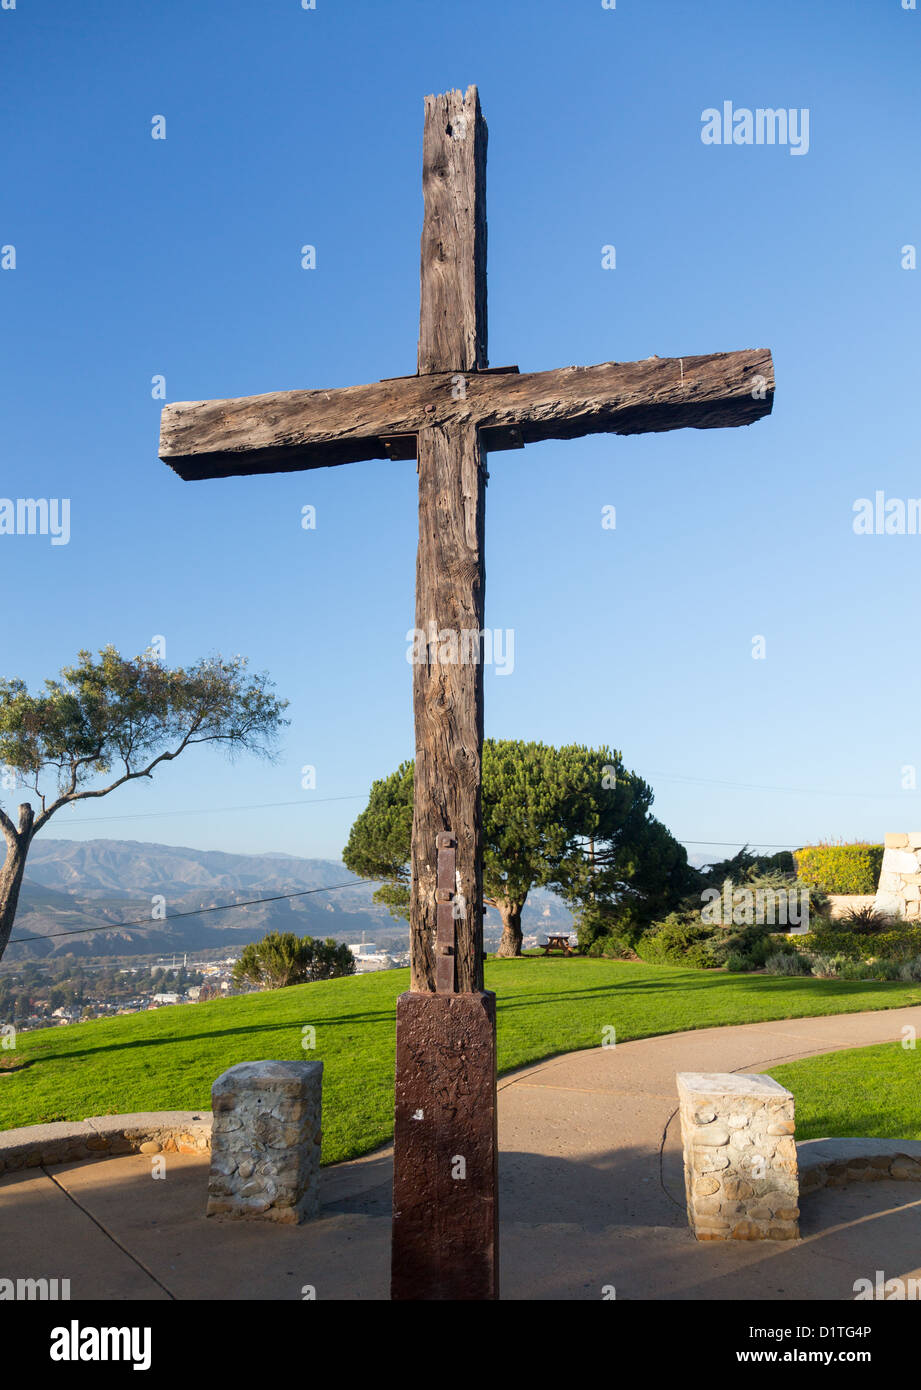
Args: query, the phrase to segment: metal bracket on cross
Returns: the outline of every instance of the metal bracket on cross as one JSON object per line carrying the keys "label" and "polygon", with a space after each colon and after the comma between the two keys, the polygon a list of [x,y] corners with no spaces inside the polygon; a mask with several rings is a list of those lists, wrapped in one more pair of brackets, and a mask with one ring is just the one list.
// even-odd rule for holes
{"label": "metal bracket on cross", "polygon": [[451,831],[439,832],[436,838],[437,858],[436,896],[436,937],[435,942],[436,964],[436,992],[440,994],[452,994],[456,992],[455,971],[455,949],[456,945],[454,907],[456,892],[456,839]]}

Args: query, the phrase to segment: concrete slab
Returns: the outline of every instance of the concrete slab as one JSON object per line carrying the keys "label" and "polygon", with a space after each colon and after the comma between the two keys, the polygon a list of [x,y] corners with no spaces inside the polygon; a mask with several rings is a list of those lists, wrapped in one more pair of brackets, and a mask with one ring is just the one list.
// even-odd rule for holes
{"label": "concrete slab", "polygon": [[69,1279],[71,1299],[132,1300],[167,1300],[168,1294],[158,1287],[155,1278],[80,1209],[51,1177],[39,1169],[7,1174],[0,1182],[1,1277],[16,1278]]}
{"label": "concrete slab", "polygon": [[606,1227],[587,1231],[582,1224],[533,1225],[514,1221],[503,1226],[503,1298],[527,1300],[602,1300],[614,1288],[617,1300],[739,1300],[774,1301],[855,1300],[857,1279],[875,1279],[876,1270],[884,1270],[886,1279],[918,1277],[917,1265],[921,1251],[921,1208],[903,1205],[904,1187],[889,1183],[818,1194],[803,1222],[806,1238],[799,1243],[741,1242],[697,1243],[685,1227]]}
{"label": "concrete slab", "polygon": [[152,1178],[152,1160],[134,1154],[56,1170],[54,1174],[90,1218],[133,1254],[176,1299],[301,1301],[310,1288],[317,1299],[386,1299],[389,1295],[389,1183],[385,1189],[387,1201],[368,1202],[364,1213],[326,1210],[319,1220],[296,1227],[205,1220],[209,1163],[206,1157],[166,1154],[165,1177]]}
{"label": "concrete slab", "polygon": [[[502,1282],[504,1299],[601,1299],[612,1286],[618,1299],[855,1299],[854,1280],[884,1271],[887,1279],[916,1277],[921,1260],[921,1195],[915,1183],[887,1181],[817,1192],[803,1200],[801,1243],[697,1243],[686,1225],[675,1078],[679,1071],[761,1072],[780,1060],[901,1037],[905,1023],[921,1029],[921,1008],[689,1032],[571,1054],[518,1072],[500,1082],[500,1198],[502,1217]],[[74,1298],[300,1300],[311,1288],[318,1299],[377,1300],[388,1298],[392,1154],[389,1148],[321,1172],[319,1220],[294,1228],[204,1220],[209,1155],[165,1154],[165,1177],[154,1178],[155,1159],[129,1155],[42,1170],[34,1169],[0,1176],[1,1277],[71,1277]]]}

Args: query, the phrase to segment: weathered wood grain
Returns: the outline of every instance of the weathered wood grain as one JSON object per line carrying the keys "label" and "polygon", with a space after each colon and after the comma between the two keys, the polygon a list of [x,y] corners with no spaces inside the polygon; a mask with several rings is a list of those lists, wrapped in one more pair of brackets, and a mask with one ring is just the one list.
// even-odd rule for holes
{"label": "weathered wood grain", "polygon": [[424,218],[421,245],[421,298],[418,369],[421,374],[450,370],[470,371],[487,366],[486,241],[486,171],[487,127],[481,113],[477,90],[473,85],[465,93],[454,91],[425,98],[423,153]]}
{"label": "weathered wood grain", "polygon": [[455,989],[465,993],[483,988],[483,945],[481,771],[483,728],[484,525],[485,491],[482,454],[475,429],[437,426],[419,433],[419,540],[416,577],[416,631],[425,635],[424,659],[413,664],[415,749],[410,926],[411,990],[435,990],[435,959],[437,834],[450,829],[456,838],[457,899],[462,913],[455,922]]}
{"label": "weathered wood grain", "polygon": [[[423,391],[415,407],[416,430],[395,429],[393,435],[414,434],[419,476],[419,531],[416,580],[416,630],[426,636],[425,658],[413,668],[415,745],[410,926],[411,990],[433,993],[440,985],[435,963],[437,910],[436,898],[437,834],[450,829],[456,840],[456,908],[453,972],[444,967],[439,978],[464,994],[483,989],[483,928],[481,770],[483,731],[482,640],[485,580],[485,467],[475,419],[457,408],[467,406],[468,381],[476,368],[486,368],[486,238],[485,205],[486,129],[475,89],[426,98],[423,163],[425,211],[422,239],[419,373],[409,391]],[[388,383],[401,405],[406,401],[406,381]]]}
{"label": "weathered wood grain", "polygon": [[690,428],[734,427],[749,424],[771,412],[774,392],[774,370],[769,349],[752,349],[735,352],[565,368],[537,373],[509,374],[440,372],[329,390],[293,391],[227,400],[174,403],[163,408],[159,456],[186,480],[306,469],[378,458],[413,457],[413,436],[436,425],[480,428],[484,446],[491,452],[548,439],[566,439],[599,432],[628,434]]}

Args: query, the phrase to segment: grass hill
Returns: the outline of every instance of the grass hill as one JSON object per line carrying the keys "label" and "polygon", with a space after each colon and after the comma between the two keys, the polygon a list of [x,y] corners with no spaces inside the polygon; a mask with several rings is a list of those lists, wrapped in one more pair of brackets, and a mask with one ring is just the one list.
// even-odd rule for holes
{"label": "grass hill", "polygon": [[[408,986],[408,971],[389,971],[20,1035],[17,1050],[0,1054],[0,1128],[142,1110],[208,1108],[212,1081],[229,1066],[248,1060],[309,1057],[324,1060],[324,1162],[334,1162],[369,1151],[392,1135],[395,1000]],[[487,985],[499,998],[499,1070],[508,1071],[548,1056],[601,1045],[604,1029],[614,1025],[618,1042],[654,1035],[729,1024],[899,1007],[921,1003],[921,985],[726,974],[603,960],[527,957],[486,964]],[[303,1026],[316,1028],[316,1051],[302,1051]]]}

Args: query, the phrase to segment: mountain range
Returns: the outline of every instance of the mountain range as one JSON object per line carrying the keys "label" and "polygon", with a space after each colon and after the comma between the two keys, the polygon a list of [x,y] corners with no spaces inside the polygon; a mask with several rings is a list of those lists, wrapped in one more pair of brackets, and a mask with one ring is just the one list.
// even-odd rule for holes
{"label": "mountain range", "polygon": [[[28,937],[39,938],[8,947],[6,961],[65,954],[92,956],[164,953],[240,946],[275,929],[351,941],[407,938],[407,922],[392,918],[386,908],[373,902],[374,884],[354,876],[339,862],[274,853],[244,855],[132,841],[36,839],[30,851],[12,942]],[[568,929],[572,918],[562,902],[552,894],[537,889],[530,895],[523,917],[524,930]],[[283,899],[211,912],[200,911],[263,898]],[[488,910],[486,928],[498,925],[498,915]],[[310,895],[284,899],[281,895],[294,893]]]}

